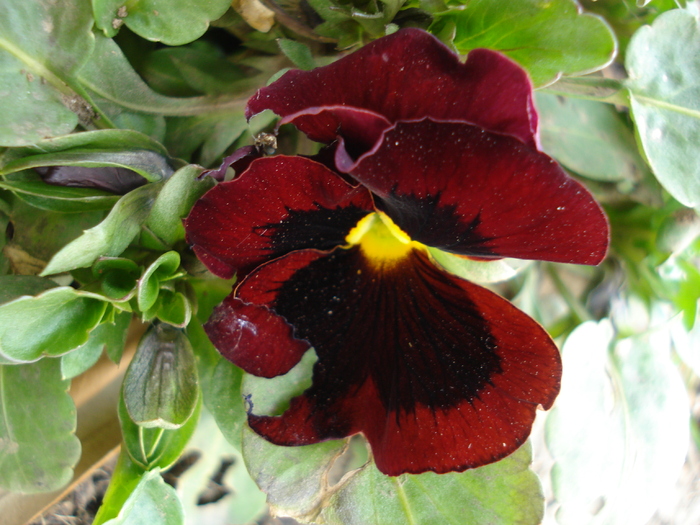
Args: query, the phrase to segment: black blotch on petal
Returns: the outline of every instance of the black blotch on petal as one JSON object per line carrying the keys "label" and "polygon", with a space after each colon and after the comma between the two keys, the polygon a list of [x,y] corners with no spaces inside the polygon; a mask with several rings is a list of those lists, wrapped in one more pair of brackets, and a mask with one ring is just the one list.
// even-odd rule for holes
{"label": "black blotch on petal", "polygon": [[253,228],[257,232],[267,231],[266,235],[271,239],[267,251],[273,257],[285,254],[292,250],[311,249],[329,250],[346,242],[345,238],[351,230],[369,211],[353,205],[331,209],[322,207],[319,203],[315,203],[315,209],[307,210],[298,210],[287,207],[288,216],[281,221],[273,224],[267,224]]}
{"label": "black blotch on petal", "polygon": [[[370,378],[377,387],[381,403],[388,412],[414,412],[417,404],[429,406],[434,410],[451,408],[466,400],[473,401],[501,370],[500,361],[488,324],[453,278],[434,266],[424,253],[416,250],[396,264],[378,269],[366,260],[359,248],[341,249],[299,270],[278,289],[273,309],[294,325],[296,337],[307,339],[314,347],[319,359],[315,367],[313,385],[305,394],[322,411],[329,409],[340,399],[350,396]],[[343,434],[344,419],[336,422],[332,433]]]}

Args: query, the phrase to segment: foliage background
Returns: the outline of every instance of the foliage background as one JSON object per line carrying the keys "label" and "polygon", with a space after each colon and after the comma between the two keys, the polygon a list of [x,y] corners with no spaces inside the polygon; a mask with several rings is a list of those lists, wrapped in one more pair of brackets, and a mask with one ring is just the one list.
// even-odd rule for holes
{"label": "foliage background", "polygon": [[[697,455],[698,423],[692,408],[700,372],[700,324],[696,322],[700,292],[700,219],[700,17],[697,3],[671,0],[382,0],[236,1],[223,0],[5,0],[0,3],[0,465],[0,488],[26,494],[56,489],[69,481],[80,454],[75,406],[66,392],[71,380],[94,365],[103,353],[118,363],[131,319],[182,327],[171,355],[178,365],[154,386],[138,382],[137,370],[126,376],[124,391],[168,400],[136,407],[124,396],[119,409],[123,435],[122,454],[96,523],[198,523],[205,510],[195,500],[224,455],[236,458],[225,479],[234,490],[216,506],[222,523],[248,523],[270,511],[303,520],[334,524],[435,523],[536,523],[545,518],[563,524],[644,524],[666,500],[688,455]],[[544,325],[562,346],[565,371],[562,392],[553,411],[542,418],[534,439],[539,477],[530,469],[530,444],[501,462],[460,474],[385,477],[375,469],[360,438],[293,449],[271,446],[245,427],[242,394],[253,394],[269,411],[282,410],[290,396],[308,386],[312,355],[284,377],[269,381],[246,375],[216,354],[200,326],[233,283],[211,279],[188,249],[180,221],[214,181],[197,176],[271,126],[275,117],[264,115],[247,124],[242,113],[249,95],[291,66],[306,69],[332,61],[349,50],[406,26],[423,27],[462,55],[479,46],[502,51],[527,69],[537,89],[542,148],[589,188],[604,205],[613,229],[610,255],[598,269],[549,264],[465,264],[441,254],[448,270],[494,288]],[[41,176],[47,166],[101,167],[124,184],[100,189],[46,185]],[[164,483],[162,473],[193,448],[202,456],[174,488]],[[285,127],[278,137],[280,153],[312,153],[315,146]],[[162,341],[154,334],[139,350],[143,366],[151,366]],[[543,483],[548,497],[545,517]]]}

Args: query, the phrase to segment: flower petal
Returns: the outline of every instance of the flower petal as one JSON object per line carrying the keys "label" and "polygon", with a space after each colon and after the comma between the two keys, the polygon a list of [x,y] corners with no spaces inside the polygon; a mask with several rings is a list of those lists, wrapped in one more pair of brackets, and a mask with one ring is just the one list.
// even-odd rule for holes
{"label": "flower petal", "polygon": [[[524,70],[504,56],[493,51],[481,49],[471,51],[465,63],[433,36],[421,30],[409,28],[375,41],[330,65],[308,71],[291,70],[271,85],[258,91],[248,104],[245,114],[248,118],[268,108],[283,118],[282,123],[291,122],[315,141],[329,143],[341,135],[350,144],[359,136],[353,132],[358,116],[352,114],[352,109],[373,113],[391,122],[429,117],[472,123],[490,131],[509,134],[534,147],[537,143],[537,116],[534,108],[531,84]],[[376,128],[378,121],[370,119],[370,114],[365,114],[368,133]],[[353,122],[352,129],[345,129],[350,117]]]}
{"label": "flower petal", "polygon": [[217,185],[196,203],[185,222],[187,237],[199,259],[215,274],[224,278],[231,278],[235,272],[247,273],[261,263],[294,250],[307,248],[330,249],[345,242],[345,237],[361,218],[374,210],[370,194],[363,187],[352,187],[339,176],[322,165],[302,157],[276,156],[255,160],[248,170],[235,180]]}
{"label": "flower petal", "polygon": [[232,294],[220,305],[215,310],[205,326],[209,338],[222,355],[250,373],[264,377],[273,377],[284,374],[297,364],[303,355],[310,348],[307,342],[293,338],[293,328],[282,318],[265,307],[247,304],[237,298]]}
{"label": "flower petal", "polygon": [[604,212],[585,188],[570,177],[548,155],[531,149],[512,137],[489,133],[468,124],[425,120],[417,122],[400,122],[385,132],[382,142],[356,162],[343,154],[343,149],[338,147],[336,159],[338,166],[375,194],[375,204],[415,241],[453,253],[481,257],[509,257],[581,264],[597,264],[605,257],[609,239],[609,228]]}
{"label": "flower petal", "polygon": [[[273,310],[293,326],[295,337],[310,342],[318,356],[311,387],[279,417],[248,415],[251,427],[272,442],[282,445],[302,445],[363,432],[371,445],[378,468],[386,474],[459,471],[493,462],[513,452],[528,437],[538,404],[549,408],[559,390],[561,364],[558,350],[545,331],[536,322],[493,293],[439,270],[422,250],[412,250],[399,263],[381,267],[366,259],[358,246],[326,253],[307,250],[295,252],[261,267],[247,277],[235,291],[239,300]],[[293,337],[278,347],[269,346],[267,352],[276,359],[294,341]],[[247,355],[240,354],[234,361],[250,371]],[[276,366],[272,359],[257,358],[268,363],[267,374]]]}

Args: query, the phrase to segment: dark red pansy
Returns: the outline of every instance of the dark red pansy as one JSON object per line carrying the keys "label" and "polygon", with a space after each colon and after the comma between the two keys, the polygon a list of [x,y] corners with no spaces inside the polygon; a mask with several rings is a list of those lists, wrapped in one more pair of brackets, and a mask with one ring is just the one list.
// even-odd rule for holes
{"label": "dark red pansy", "polygon": [[413,240],[457,254],[481,257],[506,257],[583,264],[599,264],[606,255],[609,234],[607,218],[599,205],[582,185],[568,176],[558,164],[545,154],[530,148],[512,137],[487,132],[471,125],[426,119],[416,122],[400,122],[385,131],[375,147],[355,162],[339,148],[336,155],[337,165],[374,194],[376,203]]}
{"label": "dark red pansy", "polygon": [[587,264],[600,263],[608,247],[608,221],[590,194],[537,148],[537,116],[533,109],[531,85],[524,71],[502,55],[488,50],[473,50],[465,63],[424,31],[408,29],[376,41],[326,67],[307,72],[291,71],[258,92],[248,104],[247,117],[269,108],[315,140],[331,145],[322,164],[306,158],[281,156],[254,160],[240,178],[218,185],[196,203],[185,223],[188,239],[201,261],[220,277],[242,276],[233,293],[215,310],[205,329],[221,354],[250,373],[267,378],[287,373],[312,346],[318,356],[311,385],[280,417],[249,413],[250,427],[270,441],[282,445],[303,445],[363,432],[371,445],[377,466],[385,474],[459,471],[493,462],[514,451],[528,437],[537,407],[550,408],[559,390],[561,367],[558,349],[540,325],[496,294],[446,272],[431,260],[427,246],[478,259],[513,257]]}
{"label": "dark red pansy", "polygon": [[329,249],[344,243],[346,234],[363,217],[374,210],[370,193],[362,187],[353,187],[322,165],[301,157],[276,156],[254,160],[247,171],[237,179],[219,185],[200,199],[185,221],[188,239],[198,257],[215,275],[227,279],[238,273],[240,277],[264,262],[297,249],[308,248]]}
{"label": "dark red pansy", "polygon": [[506,57],[494,51],[479,49],[470,52],[465,63],[433,36],[421,30],[408,28],[375,41],[327,66],[308,71],[290,70],[274,83],[258,91],[249,102],[245,113],[248,118],[268,108],[283,118],[281,123],[292,123],[315,141],[329,143],[342,136],[353,155],[370,149],[382,131],[397,121],[429,118],[470,123],[488,131],[511,135],[534,148],[537,144],[537,116],[534,107],[531,83],[523,69]]}

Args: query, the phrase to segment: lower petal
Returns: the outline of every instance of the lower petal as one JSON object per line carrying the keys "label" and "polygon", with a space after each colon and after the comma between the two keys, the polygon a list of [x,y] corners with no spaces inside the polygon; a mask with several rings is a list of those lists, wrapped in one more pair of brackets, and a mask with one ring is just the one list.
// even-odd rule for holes
{"label": "lower petal", "polygon": [[[318,356],[311,388],[292,402],[287,412],[278,417],[249,415],[250,426],[269,440],[280,445],[302,445],[362,432],[369,439],[378,467],[386,474],[459,471],[493,462],[513,452],[527,439],[538,406],[550,407],[558,393],[561,370],[560,354],[548,334],[534,321],[494,293],[439,270],[422,250],[412,249],[404,259],[383,267],[366,259],[359,247],[328,252],[297,251],[257,269],[242,282],[236,293],[240,300],[268,308],[293,325],[295,337],[310,342]],[[269,346],[270,360],[286,350]]]}

